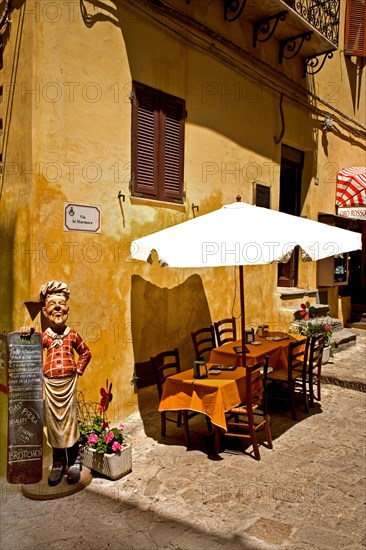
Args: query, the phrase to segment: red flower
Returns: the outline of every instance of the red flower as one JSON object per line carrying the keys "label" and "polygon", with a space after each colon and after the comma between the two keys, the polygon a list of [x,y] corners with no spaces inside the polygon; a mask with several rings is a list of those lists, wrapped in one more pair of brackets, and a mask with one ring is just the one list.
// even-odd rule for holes
{"label": "red flower", "polygon": [[109,386],[109,390],[108,387],[108,378],[106,381],[106,387],[104,390],[103,386],[100,390],[100,395],[102,396],[100,401],[100,405],[98,406],[98,410],[103,411],[107,411],[109,404],[112,400],[113,397],[111,392],[112,386],[112,382]]}
{"label": "red flower", "polygon": [[300,314],[303,318],[304,316],[304,320],[309,320],[309,314],[307,309],[307,305],[305,304],[301,304],[301,309]]}
{"label": "red flower", "polygon": [[304,320],[307,321],[311,318],[313,318],[315,309],[313,305],[312,307],[309,302],[306,302],[306,304],[303,303],[299,306],[301,307],[301,311],[299,312],[300,316],[304,317]]}
{"label": "red flower", "polygon": [[300,312],[301,317],[302,316],[305,316],[307,313],[307,309],[305,304],[301,304],[301,308],[302,308]]}

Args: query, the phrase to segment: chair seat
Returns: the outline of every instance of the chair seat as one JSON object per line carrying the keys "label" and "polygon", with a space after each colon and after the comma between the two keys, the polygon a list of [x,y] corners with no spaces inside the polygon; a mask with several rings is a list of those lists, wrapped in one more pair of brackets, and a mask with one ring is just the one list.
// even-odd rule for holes
{"label": "chair seat", "polygon": [[[235,407],[234,407],[227,412],[226,414],[230,415],[231,414],[235,415],[236,414],[241,414],[246,415],[248,412],[248,410],[246,405],[240,405]],[[252,409],[253,411],[259,409],[260,405],[261,407],[261,402],[257,403],[259,404],[253,404]]]}
{"label": "chair seat", "polygon": [[[284,382],[288,380],[289,374],[287,370],[288,369],[276,369],[269,375],[268,376],[268,380],[275,381],[279,381]],[[302,373],[301,370],[295,370],[290,373],[290,377],[293,381],[294,380],[298,378],[301,377]]]}

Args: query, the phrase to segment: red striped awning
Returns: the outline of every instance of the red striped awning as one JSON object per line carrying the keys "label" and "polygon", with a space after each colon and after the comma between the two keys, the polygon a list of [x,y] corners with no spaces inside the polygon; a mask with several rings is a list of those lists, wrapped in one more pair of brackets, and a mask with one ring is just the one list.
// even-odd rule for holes
{"label": "red striped awning", "polygon": [[341,207],[354,206],[366,206],[366,166],[355,166],[338,171],[337,182],[336,205]]}

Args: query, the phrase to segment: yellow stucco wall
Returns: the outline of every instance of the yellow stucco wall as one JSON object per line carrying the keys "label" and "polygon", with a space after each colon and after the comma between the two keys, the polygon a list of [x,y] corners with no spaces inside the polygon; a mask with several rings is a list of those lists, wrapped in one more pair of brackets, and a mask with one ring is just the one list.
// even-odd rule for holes
{"label": "yellow stucco wall", "polygon": [[[4,79],[11,83],[13,58],[19,46],[19,60],[15,70],[16,86],[13,104],[6,95],[10,132],[6,153],[1,213],[6,258],[1,297],[3,330],[8,331],[30,321],[23,302],[36,301],[41,284],[51,279],[66,280],[71,291],[69,323],[83,335],[92,350],[93,360],[78,384],[87,400],[97,400],[107,377],[113,383],[114,395],[111,410],[112,420],[122,420],[137,409],[137,400],[131,380],[134,362],[149,360],[150,355],[168,347],[180,347],[184,368],[194,360],[189,333],[201,324],[239,312],[238,275],[233,268],[198,270],[169,270],[129,260],[129,245],[131,240],[193,217],[191,204],[199,205],[199,216],[234,201],[237,194],[252,204],[253,180],[271,184],[272,208],[278,209],[281,147],[273,138],[281,133],[279,106],[281,88],[285,94],[283,105],[285,121],[284,143],[304,151],[302,215],[316,220],[318,212],[335,213],[335,169],[364,162],[364,141],[343,129],[323,136],[321,129],[322,117],[313,118],[301,93],[293,96],[281,79],[248,59],[246,69],[223,62],[214,47],[205,46],[190,36],[184,39],[164,25],[156,9],[149,10],[136,0],[132,3],[120,2],[107,19],[88,25],[77,8],[64,4],[58,10],[44,12],[41,3],[26,2],[12,13],[12,27],[4,54]],[[185,206],[163,205],[129,197],[131,110],[129,97],[132,79],[186,99],[187,116],[185,135]],[[250,327],[264,322],[275,328],[284,328],[285,320],[276,294],[277,266],[245,267],[247,323]],[[350,93],[349,64],[338,51],[315,79],[308,77],[309,85],[331,105],[365,124],[365,106],[359,103],[356,109]],[[99,206],[102,224],[100,233],[64,232],[64,204],[70,202]],[[225,25],[218,11],[207,12],[192,5],[197,17],[239,40],[243,28]],[[304,263],[299,270],[299,288],[316,288],[316,266]],[[295,80],[297,86],[304,86],[299,59],[292,64],[286,61],[281,70]],[[265,62],[276,62],[268,43],[259,55]],[[119,190],[127,197],[124,203],[118,199]],[[40,329],[40,319],[32,321]]]}

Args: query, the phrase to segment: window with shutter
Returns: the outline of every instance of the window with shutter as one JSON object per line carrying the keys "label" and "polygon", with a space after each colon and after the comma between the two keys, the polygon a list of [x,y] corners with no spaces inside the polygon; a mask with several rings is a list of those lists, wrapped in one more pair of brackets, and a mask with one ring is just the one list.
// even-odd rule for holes
{"label": "window with shutter", "polygon": [[366,57],[366,0],[347,0],[346,8],[345,31],[345,45],[344,50],[346,55],[350,55],[360,57]]}
{"label": "window with shutter", "polygon": [[254,199],[253,203],[254,205],[270,209],[271,207],[271,189],[270,185],[266,184],[262,184],[255,182],[253,183],[254,190]]}
{"label": "window with shutter", "polygon": [[132,105],[132,195],[168,202],[183,203],[184,132],[185,110],[185,104],[184,100],[136,82],[132,85],[134,91]]}

